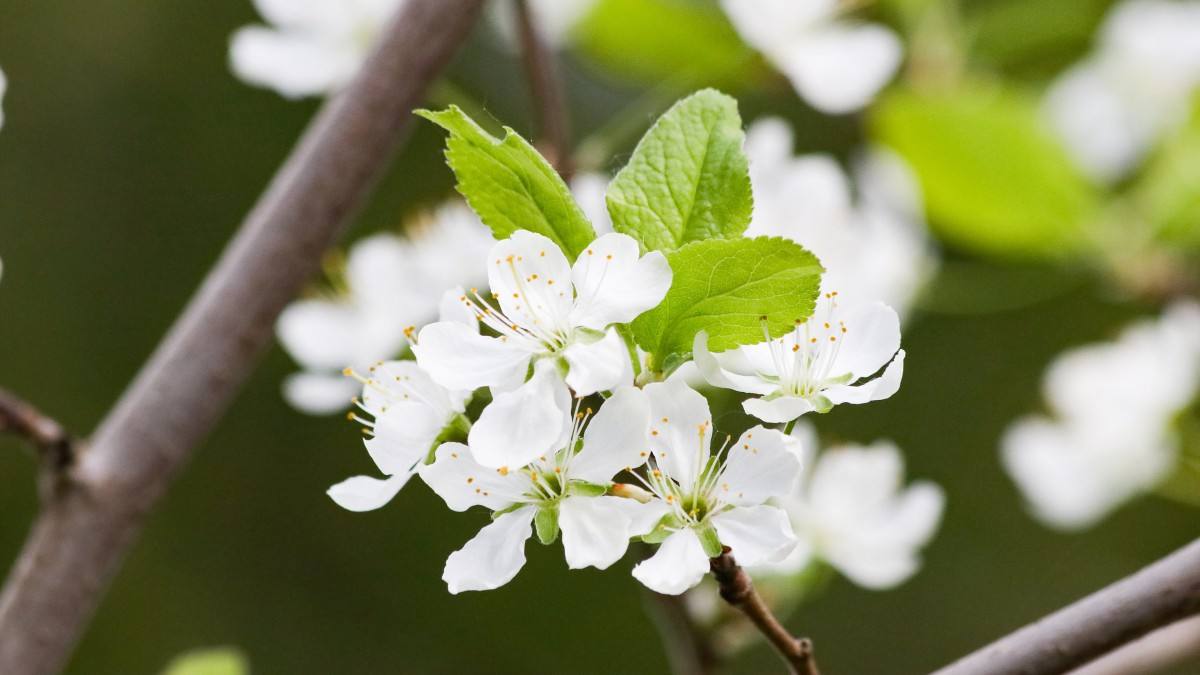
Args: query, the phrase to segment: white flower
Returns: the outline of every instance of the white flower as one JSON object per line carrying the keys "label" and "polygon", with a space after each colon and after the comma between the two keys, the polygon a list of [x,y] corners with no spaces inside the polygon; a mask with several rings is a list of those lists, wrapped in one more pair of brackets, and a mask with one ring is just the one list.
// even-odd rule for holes
{"label": "white flower", "polygon": [[[826,449],[815,463],[804,461],[811,470],[794,491],[776,502],[788,512],[799,542],[790,556],[778,564],[761,566],[768,573],[796,574],[817,559],[825,561],[858,585],[872,589],[885,589],[899,585],[914,574],[920,566],[919,550],[930,541],[940,521],[944,505],[944,494],[937,485],[922,481],[903,488],[904,461],[900,450],[891,442],[879,441],[868,446],[844,445]],[[804,425],[797,431],[807,459],[815,454],[816,437],[810,426]]]}
{"label": "white flower", "polygon": [[1187,119],[1193,95],[1200,83],[1200,3],[1157,0],[1132,0],[1116,6],[1104,23],[1095,52],[1060,76],[1047,93],[1045,107],[1050,121],[1079,165],[1098,181],[1115,181],[1130,172],[1163,135]]}
{"label": "white flower", "polygon": [[[442,385],[456,390],[490,386],[495,397],[471,431],[470,443],[478,461],[488,467],[520,466],[549,451],[562,432],[560,390],[564,381],[580,397],[632,382],[631,358],[626,343],[612,326],[627,323],[662,300],[671,283],[671,271],[662,253],[654,252],[641,256],[636,241],[622,234],[606,234],[595,240],[571,267],[560,249],[545,236],[522,230],[495,244],[488,257],[489,282],[499,310],[493,309],[478,293],[460,298],[497,337],[480,335],[455,323],[440,322],[424,327],[414,348],[419,363]],[[532,366],[536,366],[534,376],[525,381]]]}
{"label": "white flower", "polygon": [[563,420],[567,432],[556,444],[556,448],[523,468],[487,467],[475,462],[473,448],[459,443],[445,443],[438,448],[435,462],[420,469],[421,478],[457,512],[479,505],[494,511],[493,522],[447,560],[443,578],[451,592],[494,589],[510,581],[525,563],[524,546],[536,517],[546,524],[539,534],[548,544],[561,528],[565,556],[571,570],[590,566],[605,570],[624,555],[630,538],[651,530],[660,514],[634,500],[603,494],[616,473],[646,462],[645,441],[649,424],[649,410],[642,391],[626,386],[606,400],[579,439],[588,411]]}
{"label": "white flower", "polygon": [[285,97],[294,98],[329,94],[344,86],[356,73],[385,22],[404,0],[253,0],[259,12],[272,26],[248,26],[237,31],[232,38],[230,53],[231,66],[237,76],[248,83],[273,89]]}
{"label": "white flower", "polygon": [[895,73],[902,56],[902,47],[895,33],[880,25],[841,20],[838,0],[721,0],[721,5],[744,40],[760,52],[789,79],[798,93],[819,111],[836,114],[850,112],[865,106]]}
{"label": "white flower", "polygon": [[1002,455],[1005,467],[1024,494],[1035,516],[1052,527],[1070,530],[1088,527],[1134,496],[1154,488],[1170,473],[1177,455],[1178,441],[1171,422],[1195,398],[1200,380],[1200,304],[1183,301],[1169,308],[1161,319],[1132,325],[1114,342],[1081,347],[1062,354],[1048,370],[1044,383],[1045,397],[1056,417],[1033,416],[1016,421],[1002,439]]}
{"label": "white flower", "polygon": [[837,289],[843,302],[883,301],[904,316],[923,282],[930,276],[936,262],[923,223],[921,196],[912,172],[896,154],[873,148],[857,163],[854,182],[860,196],[857,205],[851,197],[851,181],[832,157],[821,155],[793,155],[793,134],[786,122],[777,118],[757,120],[748,130],[746,144],[754,193],[754,216],[745,236],[782,236],[803,245],[817,255],[826,269],[822,284],[828,289]]}
{"label": "white flower", "polygon": [[796,543],[785,512],[764,502],[790,492],[800,471],[800,461],[786,435],[757,425],[743,434],[735,443],[712,449],[713,432],[711,415],[705,398],[678,380],[648,385],[645,389],[651,412],[650,448],[653,458],[643,485],[655,496],[649,506],[665,517],[660,525],[668,534],[655,554],[635,567],[632,574],[650,589],[663,594],[678,594],[696,585],[709,569],[709,558],[719,554],[719,545],[729,546],[740,564],[751,565],[783,559]]}
{"label": "white flower", "polygon": [[[892,309],[881,303],[866,303],[842,312],[835,291],[823,295],[811,317],[780,338],[715,354],[708,350],[706,333],[697,334],[693,352],[695,363],[711,385],[760,396],[742,402],[746,412],[768,423],[788,422],[811,411],[826,412],[835,405],[844,403],[859,404],[888,398],[898,390],[903,373],[904,351],[900,349],[899,319]],[[879,377],[859,383],[887,365]]]}
{"label": "white flower", "polygon": [[279,341],[304,370],[285,380],[284,396],[293,407],[311,414],[325,414],[345,410],[359,386],[341,375],[347,366],[361,371],[378,362],[396,357],[407,343],[406,331],[433,318],[445,291],[457,285],[475,283],[479,277],[462,272],[475,269],[477,261],[493,243],[490,235],[465,204],[456,200],[439,207],[429,218],[410,227],[406,238],[388,234],[375,235],[352,245],[345,265],[344,280],[335,281],[335,292],[326,296],[294,302],[282,312],[276,327]]}

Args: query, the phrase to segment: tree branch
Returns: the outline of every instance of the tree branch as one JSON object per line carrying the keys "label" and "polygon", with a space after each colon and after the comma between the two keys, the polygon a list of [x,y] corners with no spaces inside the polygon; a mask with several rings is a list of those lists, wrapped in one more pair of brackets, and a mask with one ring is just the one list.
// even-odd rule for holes
{"label": "tree branch", "polygon": [[563,178],[569,180],[573,173],[568,115],[565,94],[556,64],[556,57],[539,33],[531,8],[527,0],[514,0],[517,30],[521,47],[522,59],[535,104],[540,134],[540,149]]}
{"label": "tree branch", "polygon": [[1078,601],[938,671],[934,675],[1057,675],[1078,667],[1158,628],[1200,612],[1200,539],[1132,575]]}
{"label": "tree branch", "polygon": [[408,0],[383,33],[379,43],[353,82],[324,106],[173,328],[97,431],[92,442],[76,460],[69,486],[42,509],[0,596],[0,673],[7,675],[47,675],[59,671],[150,510],[196,446],[213,427],[271,339],[273,319],[317,270],[322,253],[333,243],[383,170],[429,84],[449,61],[477,17],[483,0]]}
{"label": "tree branch", "polygon": [[1169,668],[1187,663],[1193,663],[1200,658],[1200,615],[1174,623],[1127,644],[1091,662],[1079,669],[1072,671],[1070,675],[1153,675]]}
{"label": "tree branch", "polygon": [[756,591],[748,574],[737,564],[728,547],[724,547],[722,554],[710,560],[710,568],[720,587],[720,594],[725,601],[745,614],[789,665],[793,675],[819,675],[811,641],[807,638],[796,639],[782,625]]}
{"label": "tree branch", "polygon": [[0,433],[10,433],[23,438],[37,450],[42,468],[39,487],[43,500],[51,499],[61,486],[67,471],[74,461],[76,454],[75,442],[68,432],[56,421],[40,412],[36,407],[4,389],[0,389]]}

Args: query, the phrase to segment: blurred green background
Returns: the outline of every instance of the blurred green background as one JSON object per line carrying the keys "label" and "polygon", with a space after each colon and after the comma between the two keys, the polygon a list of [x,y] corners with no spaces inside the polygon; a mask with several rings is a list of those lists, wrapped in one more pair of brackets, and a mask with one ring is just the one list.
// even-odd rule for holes
{"label": "blurred green background", "polygon": [[[451,513],[418,481],[383,510],[363,515],[341,511],[323,493],[330,484],[370,468],[354,424],[296,414],[282,402],[278,385],[294,364],[275,348],[151,519],[67,670],[75,675],[156,673],[177,653],[201,645],[238,644],[259,673],[663,673],[667,664],[627,560],[608,572],[568,572],[556,547],[528,546],[529,564],[513,583],[495,592],[450,596],[439,578],[446,555],[472,536],[487,516]],[[41,1],[0,3],[0,64],[10,79],[0,143],[0,384],[22,394],[81,434],[94,427],[165,331],[315,110],[316,102],[292,103],[235,81],[225,65],[230,31],[257,18],[248,0],[158,3]],[[1189,541],[1196,533],[1196,512],[1153,498],[1138,500],[1084,535],[1058,535],[1031,521],[997,459],[997,440],[1007,422],[1038,407],[1041,370],[1062,348],[1108,337],[1132,316],[1151,309],[1115,296],[1084,273],[1044,266],[983,263],[948,249],[948,263],[907,325],[908,375],[898,396],[867,407],[840,408],[820,419],[822,432],[849,440],[895,439],[907,453],[910,476],[934,479],[948,491],[947,515],[918,576],[894,592],[870,593],[839,579],[789,621],[794,629],[812,636],[828,673],[913,673],[927,671],[1137,568]],[[1061,3],[975,2],[964,10],[990,27],[978,38],[982,57],[996,71],[1033,79],[1046,75],[1081,54],[1107,3],[1073,0]],[[442,134],[419,123],[402,155],[350,237],[397,225],[405,214],[448,195],[452,177],[441,163]],[[448,78],[498,118],[529,134],[530,106],[518,63],[482,28],[451,69]],[[846,151],[856,139],[856,120],[816,116],[787,88],[770,82],[757,93],[738,92],[746,122],[768,112],[794,121],[800,151]],[[36,507],[34,464],[18,442],[0,437],[0,559],[15,557]],[[595,128],[642,92],[570,56],[566,74],[577,133]],[[730,673],[776,672],[775,656],[760,645],[729,664]],[[607,166],[621,166],[634,138],[623,141]],[[976,304],[1005,306],[1004,311],[976,312]]]}

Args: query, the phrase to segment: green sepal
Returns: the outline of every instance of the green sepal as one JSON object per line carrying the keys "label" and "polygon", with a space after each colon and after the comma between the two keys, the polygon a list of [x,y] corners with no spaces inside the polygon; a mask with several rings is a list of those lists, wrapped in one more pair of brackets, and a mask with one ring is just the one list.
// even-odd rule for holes
{"label": "green sepal", "polygon": [[542,544],[547,545],[552,544],[557,538],[559,533],[558,516],[558,504],[554,503],[539,507],[534,520],[536,532],[539,540]]}
{"label": "green sepal", "polygon": [[495,520],[501,516],[515,511],[528,506],[528,504],[522,503],[516,503],[492,512],[491,519]]}
{"label": "green sepal", "polygon": [[466,415],[459,413],[454,416],[438,435],[428,451],[424,459],[423,464],[431,464],[435,461],[436,451],[443,443],[452,442],[466,442],[472,424]]}
{"label": "green sepal", "polygon": [[714,558],[720,556],[723,550],[719,537],[714,527],[709,522],[705,522],[693,528],[706,555],[710,558]]}
{"label": "green sepal", "polygon": [[595,497],[604,495],[609,489],[609,485],[603,485],[580,480],[571,480],[568,485],[568,496],[572,496]]}
{"label": "green sepal", "polygon": [[649,544],[659,544],[666,540],[669,536],[679,529],[681,523],[674,514],[668,514],[663,516],[653,529],[648,533],[640,537],[642,541]]}

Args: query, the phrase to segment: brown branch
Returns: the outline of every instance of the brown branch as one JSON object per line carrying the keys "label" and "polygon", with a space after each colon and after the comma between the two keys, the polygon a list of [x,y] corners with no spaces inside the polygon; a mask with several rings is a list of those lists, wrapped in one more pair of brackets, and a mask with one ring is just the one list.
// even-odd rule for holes
{"label": "brown branch", "polygon": [[1070,675],[1152,675],[1173,667],[1200,660],[1200,615],[1177,622],[1147,635],[1099,658],[1076,670],[1071,671]]}
{"label": "brown branch", "polygon": [[793,675],[819,675],[811,641],[807,638],[796,638],[780,623],[756,591],[748,574],[737,564],[728,547],[724,547],[722,554],[710,560],[710,568],[720,587],[720,594],[725,601],[745,614],[788,664]]}
{"label": "brown branch", "polygon": [[517,29],[522,53],[522,60],[535,104],[540,137],[539,148],[563,178],[569,180],[573,173],[570,146],[569,118],[564,90],[556,65],[556,57],[539,33],[533,15],[534,11],[526,0],[514,0]]}
{"label": "brown branch", "polygon": [[23,438],[37,450],[42,469],[39,484],[39,490],[44,500],[51,499],[62,486],[68,469],[73,463],[77,453],[74,439],[58,422],[40,412],[36,407],[4,389],[0,389],[0,433],[9,433]]}
{"label": "brown branch", "polygon": [[100,427],[73,467],[70,486],[42,509],[0,596],[0,673],[7,675],[48,675],[62,669],[73,646],[151,508],[192,452],[216,423],[270,341],[274,319],[318,268],[322,254],[335,240],[385,168],[428,85],[447,64],[477,17],[483,0],[409,0],[384,30],[380,41],[353,82],[323,107],[179,320]]}
{"label": "brown branch", "polygon": [[1200,612],[1200,539],[1163,559],[1024,628],[938,671],[934,675],[1056,675],[1067,672],[1159,628]]}

